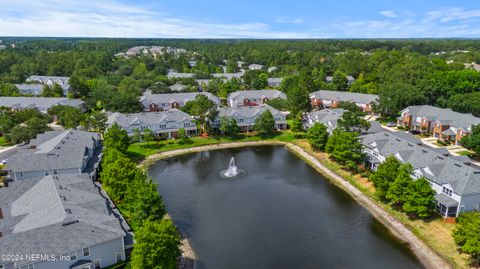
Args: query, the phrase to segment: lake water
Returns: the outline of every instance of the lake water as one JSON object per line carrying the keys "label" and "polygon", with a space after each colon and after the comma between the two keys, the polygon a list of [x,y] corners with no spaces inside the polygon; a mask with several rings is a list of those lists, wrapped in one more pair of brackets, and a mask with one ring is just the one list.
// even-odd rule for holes
{"label": "lake water", "polygon": [[[309,165],[282,146],[262,146],[205,152],[185,155],[159,161],[150,167],[149,174],[159,186],[159,191],[163,197],[167,209],[176,224],[189,240],[197,255],[196,268],[221,269],[247,269],[356,268],[389,268],[414,269],[423,267],[407,247],[390,235],[384,226],[347,194],[330,183]],[[218,173],[226,168],[232,155],[238,167],[248,172],[241,178],[224,179]]]}

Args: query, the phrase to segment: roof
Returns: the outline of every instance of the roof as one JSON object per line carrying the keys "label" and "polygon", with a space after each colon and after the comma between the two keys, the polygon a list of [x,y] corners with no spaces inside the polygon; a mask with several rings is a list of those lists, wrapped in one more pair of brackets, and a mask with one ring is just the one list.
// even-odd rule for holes
{"label": "roof", "polygon": [[[428,105],[420,105],[418,106],[410,106],[404,109],[401,113],[407,112],[414,117],[426,118],[430,121],[436,122],[437,121],[457,128],[461,128],[469,130],[472,125],[480,124],[480,118],[476,117],[471,114],[462,113],[456,112],[448,108],[440,108]],[[454,135],[454,132],[453,131],[446,133]]]}
{"label": "roof", "polygon": [[327,100],[336,100],[344,102],[345,101],[351,101],[349,102],[368,104],[374,102],[378,99],[378,95],[370,94],[354,93],[350,92],[332,91],[324,90],[320,90],[314,92],[310,94],[310,98],[322,99]]}
{"label": "roof", "polygon": [[443,205],[447,207],[451,207],[458,206],[458,202],[450,197],[442,193],[441,194],[437,194],[435,197],[435,200]]}
{"label": "roof", "polygon": [[164,103],[172,103],[170,102],[184,103],[195,100],[197,95],[205,95],[209,99],[218,104],[220,103],[220,99],[216,96],[215,96],[208,92],[194,92],[172,93],[158,94],[154,94],[148,89],[143,95],[140,100],[144,105],[151,103],[157,103],[155,104]]}
{"label": "roof", "polygon": [[445,156],[443,152],[439,152],[429,147],[417,144],[405,139],[401,136],[398,136],[399,132],[391,132],[385,131],[383,132],[361,136],[362,144],[366,147],[371,149],[376,148],[382,156],[394,156],[401,161],[405,163],[410,163],[416,169],[420,170],[426,178],[440,185],[450,184],[456,194],[463,195],[480,193],[480,170],[472,166],[468,166],[457,158],[450,156]]}
{"label": "roof", "polygon": [[180,84],[175,84],[170,86],[169,85],[170,90],[175,91],[182,91],[186,89],[187,87],[186,85]]}
{"label": "roof", "polygon": [[329,129],[333,130],[337,128],[337,120],[341,118],[343,114],[346,110],[339,108],[337,109],[325,109],[312,112],[308,113],[307,116],[311,121],[315,123],[318,122],[322,123]]}
{"label": "roof", "polygon": [[267,81],[269,83],[281,83],[283,80],[284,79],[280,77],[277,77],[273,78],[268,78]]}
{"label": "roof", "polygon": [[38,95],[42,93],[43,91],[44,85],[40,83],[37,83],[33,84],[15,84],[20,93],[25,94],[29,94]]}
{"label": "roof", "polygon": [[14,172],[47,171],[75,168],[81,168],[85,160],[85,156],[94,151],[97,141],[100,139],[99,134],[76,130],[69,130],[65,131],[49,131],[38,135],[36,139],[31,140],[29,144],[18,149],[18,152],[10,157],[7,162],[8,170]]}
{"label": "roof", "polygon": [[21,108],[49,108],[56,105],[63,105],[75,107],[80,108],[84,103],[83,101],[76,99],[61,98],[41,97],[0,97],[0,106],[23,109]]}
{"label": "roof", "polygon": [[218,109],[219,112],[218,117],[227,116],[227,117],[231,117],[235,115],[241,115],[242,117],[249,118],[253,118],[257,117],[263,113],[268,109],[272,114],[273,116],[281,114],[281,112],[274,108],[266,104],[262,104],[257,106],[239,107],[235,108],[236,107],[222,107]]}
{"label": "roof", "polygon": [[190,115],[180,110],[176,109],[170,109],[172,110],[158,112],[136,113],[128,114],[124,114],[116,112],[109,116],[107,122],[108,125],[115,123],[124,128],[134,125],[138,125],[142,123],[146,125],[150,125],[159,124],[163,122],[171,121],[180,122],[187,121],[191,121],[192,119]]}
{"label": "roof", "polygon": [[251,98],[261,99],[265,98],[270,99],[275,99],[277,98],[286,99],[286,95],[282,92],[277,90],[246,90],[242,91],[236,91],[232,93],[230,93],[227,97],[228,100],[233,99],[246,99],[244,98],[253,99]]}
{"label": "roof", "polygon": [[243,75],[243,73],[239,72],[237,73],[213,73],[212,75],[213,77],[224,78],[228,80],[230,80],[234,78],[240,79]]}
{"label": "roof", "polygon": [[[120,220],[114,215],[108,200],[100,195],[99,189],[95,186],[87,174],[63,174],[28,180],[29,184],[19,181],[14,181],[5,189],[16,188],[16,192],[23,191],[20,196],[12,201],[12,218],[21,217],[21,220],[10,223],[8,229],[13,231],[13,233],[0,238],[0,249],[6,253],[46,253],[60,255],[79,249],[93,246],[116,239],[122,238],[126,235],[120,224]],[[28,263],[29,261],[16,262],[16,266],[21,266]],[[2,219],[1,222],[9,219]]]}
{"label": "roof", "polygon": [[195,76],[195,74],[193,73],[181,73],[170,70],[167,75],[168,78],[191,78]]}
{"label": "roof", "polygon": [[25,80],[28,82],[39,82],[45,84],[50,84],[48,85],[55,83],[61,85],[68,85],[69,81],[69,77],[59,76],[46,76],[32,75]]}

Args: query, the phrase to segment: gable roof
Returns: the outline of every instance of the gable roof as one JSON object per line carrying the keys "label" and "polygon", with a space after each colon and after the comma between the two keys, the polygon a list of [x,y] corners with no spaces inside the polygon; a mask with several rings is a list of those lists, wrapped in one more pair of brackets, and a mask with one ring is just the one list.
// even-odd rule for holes
{"label": "gable roof", "polygon": [[334,91],[324,90],[320,90],[314,92],[310,94],[310,98],[333,100],[333,99],[344,102],[347,101],[358,103],[368,104],[374,102],[378,99],[378,95],[370,94],[354,93],[350,92]]}
{"label": "gable roof", "polygon": [[87,154],[91,153],[95,148],[96,144],[99,139],[100,134],[76,130],[68,130],[66,131],[49,131],[38,135],[36,139],[31,140],[29,144],[19,148],[17,153],[11,156],[8,160],[7,165],[9,171],[18,172],[41,171],[46,171],[76,168],[81,168],[84,163]]}
{"label": "gable roof", "polygon": [[109,116],[107,122],[108,125],[115,123],[124,128],[134,125],[137,125],[137,122],[142,123],[146,125],[150,125],[159,124],[163,122],[171,121],[180,122],[187,121],[191,121],[192,117],[188,114],[180,110],[176,109],[172,109],[167,111],[156,112],[140,113],[124,114],[116,112]]}
{"label": "gable roof", "polygon": [[246,98],[250,99],[255,98],[260,99],[262,98],[275,99],[277,98],[286,99],[286,95],[282,92],[277,90],[245,90],[241,91],[236,91],[232,93],[230,93],[227,97],[227,99],[242,99]]}
{"label": "gable roof", "polygon": [[[465,130],[470,130],[471,126],[474,125],[480,124],[480,118],[476,117],[469,113],[470,114],[456,112],[448,108],[440,108],[428,105],[419,105],[417,106],[410,106],[401,111],[401,113],[407,112],[411,115],[415,117],[425,118],[433,122],[437,121],[443,124],[449,125],[453,127],[467,129]],[[445,134],[453,135],[453,131]]]}
{"label": "gable roof", "polygon": [[269,110],[275,118],[275,115],[281,114],[281,112],[274,108],[266,104],[262,104],[257,106],[239,107],[222,107],[218,109],[219,112],[218,117],[227,116],[227,117],[231,117],[236,114],[241,116],[245,118],[253,118],[257,117],[263,113],[267,110]]}
{"label": "gable roof", "polygon": [[195,100],[197,95],[204,95],[210,100],[218,104],[220,103],[220,99],[216,96],[215,96],[208,92],[189,92],[175,93],[155,94],[150,91],[152,90],[147,90],[139,100],[145,105],[149,103],[157,103],[155,104],[164,103],[176,102],[178,103],[182,102],[186,103],[186,102]]}
{"label": "gable roof", "polygon": [[442,152],[438,152],[428,147],[414,143],[396,135],[397,132],[388,132],[383,132],[361,136],[362,144],[368,148],[377,148],[379,152],[382,156],[394,156],[401,161],[405,163],[410,163],[416,169],[421,170],[423,175],[428,179],[435,182],[440,185],[449,184],[457,194],[463,195],[467,194],[480,193],[480,170],[472,166],[467,165],[455,158],[449,156],[445,156]]}
{"label": "gable roof", "polygon": [[49,108],[56,105],[64,105],[79,108],[85,103],[83,101],[76,99],[61,98],[43,97],[0,97],[0,106],[22,109],[20,108]]}
{"label": "gable roof", "polygon": [[[126,234],[122,227],[120,221],[113,213],[108,200],[100,195],[99,190],[93,183],[87,174],[78,174],[74,175],[64,174],[28,180],[30,182],[16,181],[12,182],[9,187],[0,189],[0,193],[10,191],[13,187],[20,195],[10,201],[12,207],[11,218],[0,220],[0,225],[10,219],[18,219],[3,226],[14,233],[0,238],[0,249],[9,253],[39,253],[64,254],[75,250],[93,246],[116,239],[123,238]],[[14,265],[19,266],[29,263],[29,261],[19,261]]]}

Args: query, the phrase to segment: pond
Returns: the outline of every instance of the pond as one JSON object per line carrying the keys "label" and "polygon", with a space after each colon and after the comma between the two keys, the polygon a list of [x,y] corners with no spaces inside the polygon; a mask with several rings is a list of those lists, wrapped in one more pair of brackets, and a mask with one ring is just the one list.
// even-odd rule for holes
{"label": "pond", "polygon": [[[263,146],[202,152],[179,156],[159,161],[150,167],[149,174],[157,184],[166,206],[175,223],[190,242],[197,256],[196,269],[241,269],[352,268],[424,268],[408,248],[390,235],[386,228],[346,193],[332,184],[309,165],[282,146]],[[219,173],[228,167],[231,156],[235,158],[236,166],[246,172],[239,177],[226,178]]]}

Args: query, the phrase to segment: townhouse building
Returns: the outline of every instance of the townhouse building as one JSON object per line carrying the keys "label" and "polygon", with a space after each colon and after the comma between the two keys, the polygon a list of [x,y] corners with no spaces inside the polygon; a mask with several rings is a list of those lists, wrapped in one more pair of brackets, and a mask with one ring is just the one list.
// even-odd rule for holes
{"label": "townhouse building", "polygon": [[247,90],[245,91],[238,91],[231,93],[227,96],[227,102],[230,107],[256,106],[258,105],[265,104],[270,100],[275,99],[286,99],[286,95],[282,92],[277,90]]}
{"label": "townhouse building", "polygon": [[36,109],[43,113],[47,113],[49,108],[54,106],[59,105],[69,106],[81,109],[85,108],[84,107],[84,102],[80,100],[76,99],[61,98],[41,97],[0,97],[0,107],[5,107],[9,108],[14,111],[17,111],[27,109]]}
{"label": "townhouse building", "polygon": [[215,129],[220,127],[220,119],[223,117],[232,118],[236,120],[237,124],[242,132],[252,131],[254,128],[255,120],[268,109],[271,112],[274,118],[275,122],[275,129],[279,130],[283,130],[287,128],[286,115],[272,107],[266,104],[262,104],[257,106],[239,107],[223,107],[219,108],[219,113],[216,119],[213,121],[212,125]]}
{"label": "townhouse building", "polygon": [[378,95],[370,94],[366,94],[346,92],[336,91],[321,90],[310,93],[310,98],[313,109],[334,108],[338,108],[341,102],[350,102],[354,103],[363,111],[369,113],[373,112],[373,105],[378,101]]}
{"label": "townhouse building", "polygon": [[155,94],[150,91],[152,90],[146,90],[140,99],[145,111],[155,112],[168,110],[181,107],[189,101],[195,100],[198,95],[202,95],[206,96],[209,100],[213,101],[216,105],[220,105],[220,98],[211,94],[207,92],[187,92],[177,93]]}

